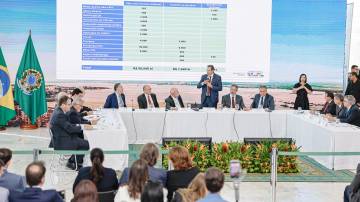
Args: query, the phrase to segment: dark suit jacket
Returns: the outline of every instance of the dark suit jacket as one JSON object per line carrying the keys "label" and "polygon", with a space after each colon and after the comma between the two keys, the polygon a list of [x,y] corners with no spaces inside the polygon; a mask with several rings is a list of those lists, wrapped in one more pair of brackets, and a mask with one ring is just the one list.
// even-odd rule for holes
{"label": "dark suit jacket", "polygon": [[358,126],[360,127],[360,111],[357,105],[355,104],[347,111],[346,112],[342,117],[339,117],[340,122],[346,123]]}
{"label": "dark suit jacket", "polygon": [[[210,98],[211,102],[216,104],[218,102],[219,98],[219,91],[222,91],[222,80],[220,75],[214,73],[211,83],[213,87],[210,92]],[[197,83],[197,88],[202,89],[201,98],[201,104],[205,104],[204,103],[206,96],[207,89],[207,85],[203,84],[202,83],[206,80],[208,80],[208,76],[209,75],[206,74],[202,75],[200,80],[198,84]]]}
{"label": "dark suit jacket", "polygon": [[[148,167],[149,179],[154,182],[161,182],[164,187],[166,186],[167,176],[166,171],[160,168],[156,168],[149,166]],[[126,184],[127,182],[128,184],[129,176],[129,168],[125,168],[123,171],[121,176],[119,180],[119,185],[121,186]]]}
{"label": "dark suit jacket", "polygon": [[69,110],[66,114],[69,118],[70,123],[75,124],[91,124],[91,122],[87,120],[82,117],[80,112],[77,112],[75,108],[71,107],[70,112]]}
{"label": "dark suit jacket", "polygon": [[197,167],[193,167],[193,168],[186,170],[172,170],[167,172],[167,178],[166,187],[168,190],[168,196],[167,194],[168,201],[171,201],[173,194],[177,189],[182,188],[187,188],[190,183],[196,176],[200,171],[199,170]]}
{"label": "dark suit jacket", "polygon": [[345,114],[347,110],[343,105],[341,107],[337,106],[336,107],[336,117],[341,117],[345,116]]}
{"label": "dark suit jacket", "polygon": [[[104,168],[104,175],[102,180],[96,185],[97,187],[98,192],[104,192],[108,191],[117,190],[118,188],[119,187],[117,178],[116,173],[113,169],[109,168]],[[75,188],[80,181],[85,179],[90,180],[90,173],[91,167],[84,167],[80,169],[76,178],[73,185],[73,193],[75,189]]]}
{"label": "dark suit jacket", "polygon": [[355,98],[357,103],[359,103],[360,101],[360,79],[358,79],[357,82],[353,83],[350,80],[350,83],[348,83],[345,93],[345,95],[353,95]]}
{"label": "dark suit jacket", "polygon": [[10,191],[22,191],[24,190],[26,186],[25,177],[12,173],[8,172],[5,168],[3,175],[1,176],[0,177],[0,187],[3,187],[9,190]]}
{"label": "dark suit jacket", "polygon": [[[146,109],[148,108],[147,103],[147,98],[144,93],[137,97],[139,108],[142,109]],[[156,95],[152,93],[151,96],[153,103],[154,107],[159,108],[159,105],[157,101]]]}
{"label": "dark suit jacket", "polygon": [[61,149],[65,150],[69,149],[69,150],[77,148],[77,143],[73,141],[76,138],[78,138],[78,134],[82,133],[81,125],[77,125],[70,123],[69,117],[64,113],[60,107],[56,107],[54,111],[50,120],[50,128],[53,134],[54,145],[54,149]]}
{"label": "dark suit jacket", "polygon": [[[104,105],[104,108],[119,108],[118,103],[118,99],[116,94],[115,92],[113,93],[108,96]],[[123,94],[121,94],[122,99],[124,103],[124,107],[126,107],[125,95]]]}
{"label": "dark suit jacket", "polygon": [[328,104],[327,108],[326,106],[326,102],[324,105],[324,106],[320,112],[320,113],[325,114],[330,114],[334,116],[335,114],[336,116],[336,105],[333,100]]}
{"label": "dark suit jacket", "polygon": [[[229,94],[222,96],[222,103],[223,107],[231,108],[232,107],[231,104],[231,95]],[[238,104],[239,106],[239,110],[241,110],[245,108],[245,107],[242,96],[238,95],[236,95],[235,101],[235,105]]]}
{"label": "dark suit jacket", "polygon": [[43,190],[39,188],[33,188],[29,187],[31,188],[26,188],[23,192],[15,191],[10,192],[9,202],[63,202],[63,201],[60,195],[54,190]]}
{"label": "dark suit jacket", "polygon": [[[269,108],[267,109],[273,110],[275,109],[275,105],[273,96],[269,95],[271,94],[266,94],[264,101],[263,109],[264,108]],[[257,108],[261,98],[260,94],[256,94],[253,101],[251,105],[252,108]]]}
{"label": "dark suit jacket", "polygon": [[[169,95],[169,97],[165,99],[166,107],[166,109],[170,109],[172,107],[176,107],[175,104],[174,100],[171,95],[170,97]],[[181,96],[179,94],[178,100],[181,107],[182,108],[184,108],[185,107]]]}

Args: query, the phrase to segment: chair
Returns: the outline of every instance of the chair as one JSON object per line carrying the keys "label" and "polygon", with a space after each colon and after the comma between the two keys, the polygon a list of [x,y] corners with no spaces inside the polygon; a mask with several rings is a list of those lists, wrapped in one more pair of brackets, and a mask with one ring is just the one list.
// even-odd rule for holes
{"label": "chair", "polygon": [[113,191],[102,192],[98,192],[99,200],[99,202],[114,202],[115,194],[116,196],[117,191],[111,190]]}
{"label": "chair", "polygon": [[[51,129],[49,127],[49,133],[51,140],[49,147],[52,146],[54,151],[50,162],[51,180],[54,185],[56,184],[55,181],[55,173],[69,173],[77,172],[78,168],[77,160],[75,154],[75,165],[76,169],[74,170],[64,169],[68,160],[71,156],[72,155],[61,155],[63,154],[57,155],[55,152],[60,150],[55,150],[54,139],[54,137]],[[58,156],[58,158],[55,157]]]}

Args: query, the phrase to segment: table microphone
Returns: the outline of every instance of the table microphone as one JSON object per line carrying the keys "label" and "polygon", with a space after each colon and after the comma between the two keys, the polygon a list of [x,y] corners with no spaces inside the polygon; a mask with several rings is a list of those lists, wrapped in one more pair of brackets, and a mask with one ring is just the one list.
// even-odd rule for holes
{"label": "table microphone", "polygon": [[136,111],[135,110],[133,103],[133,99],[131,99],[131,105],[132,111]]}

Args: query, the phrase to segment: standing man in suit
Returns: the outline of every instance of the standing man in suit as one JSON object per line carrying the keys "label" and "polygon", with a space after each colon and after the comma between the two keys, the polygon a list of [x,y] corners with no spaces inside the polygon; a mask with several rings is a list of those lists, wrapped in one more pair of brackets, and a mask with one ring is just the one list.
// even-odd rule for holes
{"label": "standing man in suit", "polygon": [[215,69],[213,65],[208,65],[207,70],[207,74],[202,75],[202,76],[197,86],[198,89],[202,89],[201,99],[201,103],[203,107],[217,107],[217,105],[219,98],[219,91],[222,91],[222,83],[221,76],[217,74],[214,73]]}
{"label": "standing man in suit", "polygon": [[117,108],[126,107],[126,105],[125,96],[123,92],[123,88],[121,84],[120,83],[116,83],[114,86],[114,93],[113,93],[108,96],[104,105],[104,108]]}
{"label": "standing man in suit", "polygon": [[275,104],[273,96],[267,93],[267,87],[263,85],[259,87],[259,93],[255,95],[254,99],[251,105],[251,108],[261,108],[273,110],[275,109]]}
{"label": "standing man in suit", "polygon": [[0,173],[0,187],[3,187],[11,191],[15,190],[22,191],[25,189],[26,185],[25,178],[22,176],[14,174],[15,173],[8,172],[8,169],[11,164],[12,160],[12,152],[10,149],[4,148],[0,148],[0,160],[3,162],[4,166],[2,166],[2,173]]}
{"label": "standing man in suit", "polygon": [[238,105],[238,110],[242,110],[246,108],[245,107],[242,96],[241,96],[237,94],[238,90],[238,86],[236,84],[232,84],[230,88],[230,93],[222,97],[222,103],[223,107],[236,109],[236,105]]}
{"label": "standing man in suit", "polygon": [[347,89],[346,87],[345,95],[351,95],[355,97],[356,101],[356,103],[360,103],[360,79],[358,78],[358,74],[354,72],[351,72],[350,81],[348,84]]}
{"label": "standing man in suit", "polygon": [[[75,88],[71,93],[71,101],[72,101],[77,98],[83,98],[85,95],[85,89],[81,87],[77,88]],[[84,106],[83,107],[81,110],[82,117],[83,116],[91,115],[92,113],[92,109],[90,107]]]}
{"label": "standing man in suit", "polygon": [[143,94],[139,95],[137,99],[138,100],[138,104],[140,109],[154,108],[159,108],[159,105],[156,96],[156,94],[152,93],[151,92],[151,86],[149,85],[144,85],[143,88]]}
{"label": "standing man in suit", "polygon": [[322,114],[329,114],[333,116],[337,115],[336,114],[336,105],[334,101],[334,94],[332,92],[328,91],[326,91],[325,94],[325,99],[326,101],[321,111],[319,112]]}
{"label": "standing man in suit", "polygon": [[[83,133],[83,128],[92,128],[87,125],[71,124],[69,118],[66,114],[70,109],[71,105],[71,101],[69,97],[65,96],[59,98],[58,104],[54,111],[50,120],[50,129],[53,135],[53,144],[55,150],[89,150],[89,141],[79,138],[78,134]],[[69,160],[68,159],[67,167],[74,170],[76,167],[76,161],[79,169],[82,165],[84,155],[76,155],[76,159],[73,154]]]}
{"label": "standing man in suit", "polygon": [[63,200],[56,190],[42,190],[42,188],[45,182],[45,177],[46,169],[43,163],[41,162],[34,162],[30,164],[29,164],[26,169],[26,180],[29,187],[26,188],[23,192],[17,191],[11,191],[10,194],[9,201],[14,202],[63,202]]}
{"label": "standing man in suit", "polygon": [[176,110],[182,108],[184,108],[184,106],[182,98],[179,93],[178,89],[176,88],[171,88],[170,92],[170,96],[169,97],[165,99],[166,107],[166,109],[171,110]]}

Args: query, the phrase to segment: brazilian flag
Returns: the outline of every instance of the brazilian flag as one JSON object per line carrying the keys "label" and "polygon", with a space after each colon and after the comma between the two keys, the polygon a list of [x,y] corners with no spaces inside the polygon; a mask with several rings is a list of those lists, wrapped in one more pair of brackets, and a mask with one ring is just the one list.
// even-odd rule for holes
{"label": "brazilian flag", "polygon": [[4,126],[7,125],[8,121],[12,119],[16,114],[14,107],[14,103],[12,90],[9,73],[8,72],[6,63],[2,53],[1,46],[0,49],[0,126]]}
{"label": "brazilian flag", "polygon": [[24,52],[17,72],[15,83],[15,99],[23,111],[29,118],[32,124],[35,124],[38,117],[46,113],[47,111],[47,107],[45,87],[45,81],[35,50],[30,33],[28,38]]}

